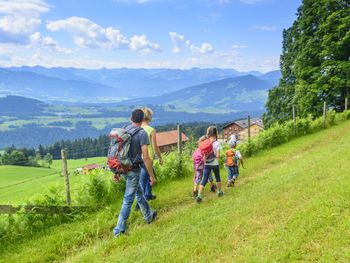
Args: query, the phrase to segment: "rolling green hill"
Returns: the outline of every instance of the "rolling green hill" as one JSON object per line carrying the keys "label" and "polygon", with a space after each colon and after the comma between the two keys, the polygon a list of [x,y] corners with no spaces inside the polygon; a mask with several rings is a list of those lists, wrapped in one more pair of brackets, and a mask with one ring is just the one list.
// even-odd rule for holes
{"label": "rolling green hill", "polygon": [[[139,212],[132,212],[129,224],[128,235],[114,239],[111,232],[116,221],[121,202],[111,209],[106,209],[90,216],[84,220],[51,228],[47,232],[36,234],[21,244],[11,244],[2,254],[2,262],[46,262],[51,261],[74,262],[295,262],[349,262],[350,258],[349,246],[350,238],[349,222],[350,214],[348,198],[350,194],[350,180],[348,166],[350,162],[350,122],[346,121],[338,126],[293,140],[279,147],[260,153],[254,157],[248,159],[235,188],[225,189],[225,195],[222,199],[207,191],[202,204],[198,205],[190,196],[192,180],[188,178],[157,186],[155,192],[158,198],[151,204],[159,211],[159,218],[150,225],[144,223]],[[222,178],[226,181],[224,170]]]}
{"label": "rolling green hill", "polygon": [[[42,168],[18,166],[0,166],[0,204],[5,204],[9,203],[14,204],[23,204],[31,198],[37,195],[42,195],[48,192],[49,186],[58,184],[61,189],[64,189],[64,184],[63,177],[60,176],[61,168],[61,160],[55,160],[50,168]],[[94,163],[103,164],[107,158],[104,157],[98,157],[89,159],[69,160],[68,162],[68,166],[71,172],[70,181],[72,189],[79,187],[79,183],[81,179],[82,175],[73,175],[74,169],[88,164]]]}

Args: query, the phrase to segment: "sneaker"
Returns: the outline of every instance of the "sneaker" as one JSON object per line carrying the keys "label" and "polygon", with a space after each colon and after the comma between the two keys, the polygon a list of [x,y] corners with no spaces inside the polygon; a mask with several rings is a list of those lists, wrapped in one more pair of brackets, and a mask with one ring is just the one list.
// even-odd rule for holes
{"label": "sneaker", "polygon": [[202,201],[202,197],[198,195],[196,198],[196,202],[199,203],[203,202]]}
{"label": "sneaker", "polygon": [[234,187],[235,183],[235,178],[232,182],[232,187]]}
{"label": "sneaker", "polygon": [[198,196],[198,190],[196,190],[192,192],[192,197],[195,198]]}
{"label": "sneaker", "polygon": [[213,191],[215,193],[217,188],[216,184],[212,184],[210,187],[212,193]]}
{"label": "sneaker", "polygon": [[227,187],[229,187],[233,186],[233,183],[230,179],[227,183]]}
{"label": "sneaker", "polygon": [[117,232],[113,231],[114,237],[115,238],[117,238],[123,235],[125,235],[125,231],[121,231]]}
{"label": "sneaker", "polygon": [[147,220],[148,225],[149,224],[154,221],[157,217],[157,212],[155,209],[152,213],[151,219]]}
{"label": "sneaker", "polygon": [[218,193],[218,197],[222,197],[224,195],[223,191],[220,190]]}

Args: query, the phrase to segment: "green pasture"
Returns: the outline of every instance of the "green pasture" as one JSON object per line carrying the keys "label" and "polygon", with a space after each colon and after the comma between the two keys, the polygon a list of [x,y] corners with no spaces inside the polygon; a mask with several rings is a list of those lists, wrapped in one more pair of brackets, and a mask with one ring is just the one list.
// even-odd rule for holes
{"label": "green pasture", "polygon": [[[127,121],[127,118],[117,117],[119,118],[78,118],[73,116],[70,118],[66,118],[54,116],[40,116],[42,117],[37,117],[33,119],[27,120],[18,119],[5,121],[0,124],[0,131],[14,130],[23,127],[24,125],[35,124],[44,127],[54,128],[53,127],[66,129],[67,130],[71,130],[75,128],[75,124],[82,121],[91,122],[91,125],[97,129],[102,129],[109,125],[111,125]],[[65,121],[70,121],[73,125],[68,127],[64,126],[56,126],[51,124],[54,122],[62,122]],[[11,127],[15,126],[16,128]]]}
{"label": "green pasture", "polygon": [[[6,246],[0,261],[7,262],[239,262],[350,262],[350,245],[350,208],[349,204],[350,188],[349,164],[350,160],[350,121],[341,124],[319,132],[295,139],[278,147],[263,151],[245,161],[246,169],[241,169],[241,174],[234,188],[224,188],[225,195],[221,198],[206,189],[202,204],[197,204],[191,196],[192,178],[186,178],[157,185],[154,191],[158,198],[150,204],[158,211],[158,219],[149,226],[144,222],[140,212],[132,211],[128,222],[128,234],[115,239],[111,233],[116,222],[121,203],[92,214],[87,218],[71,223],[49,228],[44,232],[34,234],[26,240]],[[221,170],[222,180],[226,183],[226,172]]]}
{"label": "green pasture", "polygon": [[[50,168],[22,167],[24,166],[0,166],[0,203],[5,204],[9,203],[14,204],[20,204],[25,202],[37,195],[41,195],[46,193],[51,185],[58,185],[64,190],[64,181],[61,175],[61,168],[62,164],[61,160],[55,160]],[[72,190],[79,187],[79,183],[83,175],[74,175],[74,170],[85,165],[95,163],[100,164],[104,164],[106,159],[105,157],[97,157],[93,158],[73,160],[68,160],[68,165],[70,172],[70,181]]]}

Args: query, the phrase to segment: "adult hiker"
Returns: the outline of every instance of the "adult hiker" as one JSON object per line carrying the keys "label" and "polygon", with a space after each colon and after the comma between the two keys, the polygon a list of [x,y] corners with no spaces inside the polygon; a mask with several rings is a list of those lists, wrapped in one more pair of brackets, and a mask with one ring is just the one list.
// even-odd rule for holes
{"label": "adult hiker", "polygon": [[143,163],[150,177],[150,183],[152,187],[156,182],[152,167],[152,163],[148,151],[149,139],[145,130],[141,128],[142,121],[144,117],[144,113],[141,109],[137,109],[132,112],[131,120],[131,124],[124,128],[131,136],[132,134],[129,152],[130,159],[134,161],[130,171],[123,175],[126,182],[126,187],[122,207],[119,215],[117,224],[113,231],[115,237],[126,232],[126,222],[130,214],[131,208],[136,194],[136,200],[139,205],[144,218],[147,223],[151,223],[157,216],[157,212],[151,209],[150,206],[144,196],[139,183],[140,173],[140,167]]}
{"label": "adult hiker", "polygon": [[[148,136],[149,140],[148,151],[151,162],[153,167],[154,158],[155,154],[157,155],[160,166],[161,164],[162,166],[163,162],[160,150],[157,144],[156,135],[156,130],[148,124],[152,121],[152,117],[153,113],[151,109],[146,107],[142,109],[144,113],[144,116],[141,127],[145,130]],[[150,177],[145,166],[141,164],[140,184],[141,186],[146,200],[152,200],[156,199],[156,197],[152,192],[152,187],[150,183]],[[136,209],[139,209],[139,206],[137,204]],[[152,168],[153,169],[153,173],[154,173],[154,169]]]}
{"label": "adult hiker", "polygon": [[218,132],[216,126],[210,126],[207,130],[207,138],[200,147],[205,155],[205,163],[204,167],[203,176],[196,201],[199,203],[202,201],[202,195],[204,188],[208,181],[210,175],[212,171],[214,172],[216,183],[217,181],[218,195],[220,197],[224,195],[221,189],[220,169],[218,160],[220,156],[220,152],[221,146],[218,140]]}

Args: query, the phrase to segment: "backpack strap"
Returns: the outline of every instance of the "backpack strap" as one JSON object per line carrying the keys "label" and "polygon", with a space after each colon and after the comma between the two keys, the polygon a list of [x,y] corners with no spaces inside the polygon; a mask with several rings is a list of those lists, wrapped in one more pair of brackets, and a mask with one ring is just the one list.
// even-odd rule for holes
{"label": "backpack strap", "polygon": [[[132,136],[133,137],[138,134],[139,130],[140,131],[144,129],[142,127],[138,127],[134,129],[131,133],[127,131],[130,135],[131,136],[130,140],[132,140]],[[130,158],[133,165],[135,164],[136,160],[140,158],[141,160],[142,158],[141,159],[142,152],[141,154],[136,156],[136,157],[132,159],[132,157],[131,159],[129,154],[129,158]],[[130,142],[131,144],[131,141]]]}

